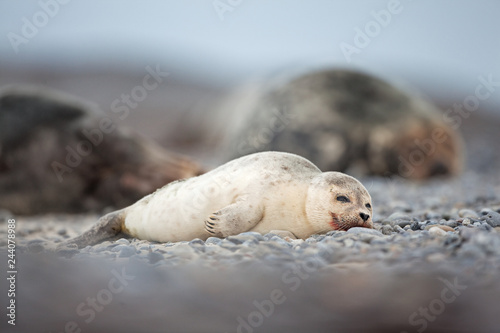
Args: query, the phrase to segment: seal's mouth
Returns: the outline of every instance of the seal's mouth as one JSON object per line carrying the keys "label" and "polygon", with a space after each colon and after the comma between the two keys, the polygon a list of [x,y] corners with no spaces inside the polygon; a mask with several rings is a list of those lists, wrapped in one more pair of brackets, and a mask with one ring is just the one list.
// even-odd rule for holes
{"label": "seal's mouth", "polygon": [[331,212],[329,212],[330,216],[331,216],[331,220],[329,223],[333,230],[341,230],[346,231],[351,228],[356,227],[361,227],[373,229],[373,225],[371,221],[371,220],[364,221],[363,219],[359,218],[349,219],[341,218],[338,214]]}

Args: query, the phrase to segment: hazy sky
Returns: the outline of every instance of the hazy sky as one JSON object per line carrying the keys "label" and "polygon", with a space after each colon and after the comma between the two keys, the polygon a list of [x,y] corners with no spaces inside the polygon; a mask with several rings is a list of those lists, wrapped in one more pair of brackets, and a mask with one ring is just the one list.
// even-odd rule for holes
{"label": "hazy sky", "polygon": [[[96,64],[137,71],[149,64],[160,64],[169,71],[211,82],[222,83],[235,82],[246,76],[286,68],[329,65],[348,66],[365,69],[387,77],[399,77],[424,87],[427,93],[463,97],[473,93],[479,83],[478,76],[490,76],[500,82],[500,0],[399,0],[371,1],[323,0],[177,0],[137,1],[58,0],[27,1],[0,0],[0,66],[29,66],[39,64],[64,68],[79,68]],[[485,103],[500,104],[500,86]]]}

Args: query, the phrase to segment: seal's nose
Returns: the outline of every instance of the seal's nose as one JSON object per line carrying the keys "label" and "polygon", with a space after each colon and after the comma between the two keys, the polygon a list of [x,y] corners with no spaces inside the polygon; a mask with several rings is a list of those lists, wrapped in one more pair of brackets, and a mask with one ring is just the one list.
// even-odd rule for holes
{"label": "seal's nose", "polygon": [[360,212],[362,213],[359,214],[360,216],[363,220],[365,223],[370,217],[370,215]]}

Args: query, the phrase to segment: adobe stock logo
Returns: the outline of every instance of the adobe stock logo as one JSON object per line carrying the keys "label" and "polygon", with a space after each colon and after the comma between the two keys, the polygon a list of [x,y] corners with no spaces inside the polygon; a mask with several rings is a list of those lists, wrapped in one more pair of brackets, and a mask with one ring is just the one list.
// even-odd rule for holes
{"label": "adobe stock logo", "polygon": [[358,25],[354,29],[355,34],[353,40],[353,44],[342,42],[339,46],[347,62],[350,63],[352,59],[353,54],[358,54],[372,42],[372,40],[380,35],[383,29],[390,25],[394,16],[401,13],[404,8],[399,0],[390,0],[387,4],[386,8],[378,11],[373,10],[369,15],[373,18],[365,24],[362,30]]}
{"label": "adobe stock logo", "polygon": [[[426,330],[430,322],[434,322],[437,318],[440,315],[445,311],[446,305],[454,302],[468,286],[459,284],[458,280],[455,276],[453,282],[443,278],[437,278],[446,286],[441,290],[440,297],[431,300],[427,307],[419,307],[417,311],[413,312],[409,317],[409,325],[417,327],[417,332],[422,333]],[[405,330],[403,333],[408,333]]]}

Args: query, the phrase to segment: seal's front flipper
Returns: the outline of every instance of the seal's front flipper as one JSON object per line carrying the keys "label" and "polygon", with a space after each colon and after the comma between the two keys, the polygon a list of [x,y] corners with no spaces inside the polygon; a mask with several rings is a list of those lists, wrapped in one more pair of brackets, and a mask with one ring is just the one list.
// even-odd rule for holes
{"label": "seal's front flipper", "polygon": [[254,205],[249,204],[246,200],[242,200],[226,207],[209,216],[205,221],[205,229],[210,235],[218,237],[225,237],[248,231],[255,227],[262,219],[263,215],[263,209]]}
{"label": "seal's front flipper", "polygon": [[79,236],[62,243],[57,247],[57,250],[62,249],[66,247],[73,247],[75,244],[77,248],[82,248],[88,245],[93,245],[108,238],[112,237],[116,235],[122,231],[122,224],[124,215],[122,210],[110,213],[100,218],[96,224]]}

